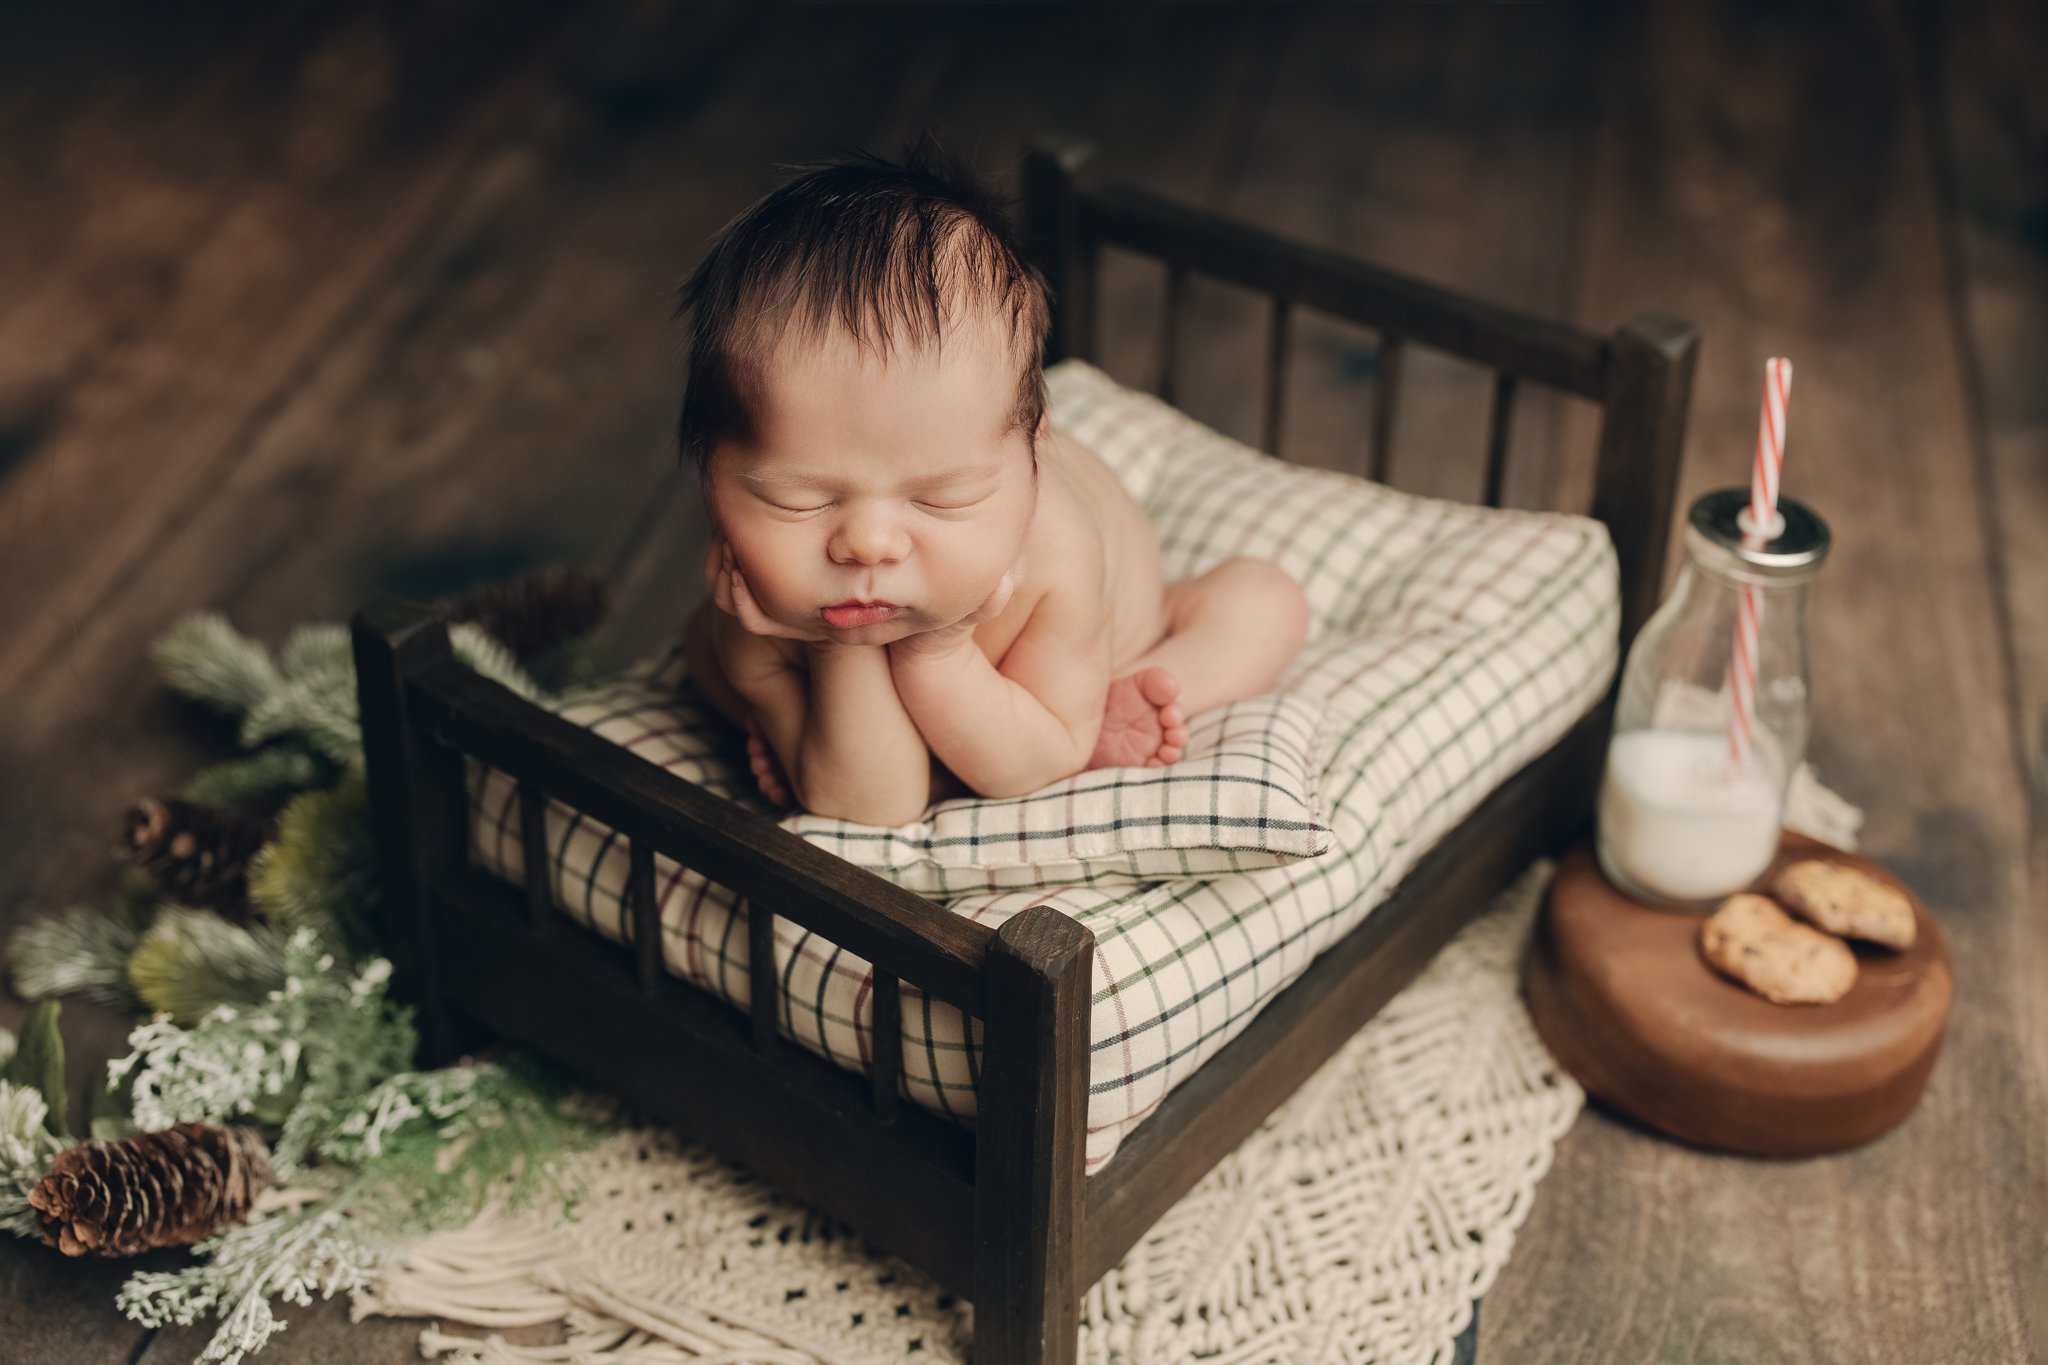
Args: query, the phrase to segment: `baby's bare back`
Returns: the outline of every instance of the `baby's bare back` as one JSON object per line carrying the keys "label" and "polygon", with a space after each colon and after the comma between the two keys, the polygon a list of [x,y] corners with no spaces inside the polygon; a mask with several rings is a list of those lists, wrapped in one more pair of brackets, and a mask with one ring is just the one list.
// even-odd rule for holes
{"label": "baby's bare back", "polygon": [[[1077,440],[1050,425],[1040,445],[1041,485],[1039,502],[1023,564],[1024,575],[1016,595],[1019,604],[1037,601],[1044,592],[1074,592],[1078,576],[1065,570],[1075,562],[1101,562],[1100,588],[1090,587],[1096,599],[1083,605],[1108,638],[1112,677],[1158,642],[1164,632],[1164,578],[1157,537],[1144,511],[1099,456]],[[999,663],[1025,622],[1021,613],[1007,612],[976,632],[976,641],[992,661]]]}

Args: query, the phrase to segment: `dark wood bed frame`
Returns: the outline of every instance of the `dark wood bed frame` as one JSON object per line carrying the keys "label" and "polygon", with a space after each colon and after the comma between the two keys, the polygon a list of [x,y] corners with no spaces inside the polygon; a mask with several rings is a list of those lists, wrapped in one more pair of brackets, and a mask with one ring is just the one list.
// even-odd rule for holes
{"label": "dark wood bed frame", "polygon": [[[423,602],[385,597],[358,612],[352,627],[389,954],[399,995],[417,1008],[428,1066],[493,1033],[551,1055],[855,1229],[974,1301],[978,1363],[1073,1361],[1080,1296],[1175,1202],[1365,1023],[1508,879],[1585,828],[1596,789],[1615,693],[1493,793],[1414,867],[1387,900],[1267,1005],[1240,1035],[1168,1096],[1095,1177],[1083,1177],[1093,935],[1049,905],[1031,908],[992,931],[862,870],[471,672],[454,660],[445,629]],[[1606,337],[1492,305],[1128,188],[1093,184],[1083,145],[1045,139],[1026,154],[1023,205],[1025,238],[1055,291],[1054,325],[1045,360],[1093,356],[1098,249],[1105,244],[1159,258],[1167,268],[1162,397],[1172,401],[1176,319],[1188,275],[1197,271],[1271,296],[1265,443],[1274,447],[1291,308],[1308,307],[1377,330],[1380,362],[1370,426],[1370,473],[1383,479],[1404,347],[1446,351],[1495,373],[1484,497],[1498,505],[1516,387],[1528,381],[1602,406],[1593,513],[1608,525],[1620,559],[1624,649],[1658,598],[1698,338],[1686,323],[1647,315]],[[874,1075],[862,1078],[781,1037],[771,933],[779,914],[874,964]],[[751,906],[752,1016],[664,972],[653,887],[657,852],[733,889]],[[624,947],[576,924],[548,904],[541,818],[548,796],[580,809],[630,839],[631,936]],[[908,981],[984,1021],[979,1119],[972,1132],[900,1099],[900,981]],[[521,890],[468,864],[464,754],[505,771],[519,781],[528,884]]]}

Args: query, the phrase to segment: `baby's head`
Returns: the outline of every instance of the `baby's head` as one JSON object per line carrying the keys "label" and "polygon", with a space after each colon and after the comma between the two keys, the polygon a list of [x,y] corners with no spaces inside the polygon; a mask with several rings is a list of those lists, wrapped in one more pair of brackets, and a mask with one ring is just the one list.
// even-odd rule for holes
{"label": "baby's head", "polygon": [[1024,257],[1000,201],[925,140],[898,167],[870,153],[807,168],[727,224],[683,290],[682,309],[692,317],[686,394],[679,429],[683,457],[696,463],[708,508],[764,612],[789,626],[817,628],[825,607],[878,601],[896,608],[879,622],[835,630],[846,643],[882,643],[956,622],[979,606],[1018,557],[1037,502],[1037,445],[1046,412],[1042,362],[1049,315],[1043,276]]}

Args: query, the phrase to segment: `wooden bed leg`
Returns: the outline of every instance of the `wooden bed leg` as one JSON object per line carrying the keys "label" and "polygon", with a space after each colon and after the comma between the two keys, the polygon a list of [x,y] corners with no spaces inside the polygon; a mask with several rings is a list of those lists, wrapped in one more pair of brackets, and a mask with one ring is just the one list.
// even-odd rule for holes
{"label": "wooden bed leg", "polygon": [[1083,1159],[1088,1086],[1093,937],[1087,929],[1049,906],[1033,906],[1001,926],[987,956],[988,988],[975,1168],[974,1358],[978,1365],[1069,1365],[1076,1359],[1084,1208]]}
{"label": "wooden bed leg", "polygon": [[352,634],[368,793],[381,892],[380,946],[393,963],[392,995],[414,1007],[421,1037],[420,1066],[437,1067],[451,1063],[476,1032],[453,1021],[442,999],[428,889],[439,859],[466,857],[468,811],[462,756],[421,736],[409,721],[405,682],[407,677],[454,657],[444,625],[424,603],[390,597],[372,602],[353,617]]}

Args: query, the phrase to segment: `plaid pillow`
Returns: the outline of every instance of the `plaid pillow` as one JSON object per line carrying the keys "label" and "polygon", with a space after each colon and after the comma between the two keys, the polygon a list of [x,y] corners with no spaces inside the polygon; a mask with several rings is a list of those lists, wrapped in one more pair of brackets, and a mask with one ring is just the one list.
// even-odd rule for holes
{"label": "plaid pillow", "polygon": [[[1161,881],[1270,867],[1327,851],[1331,834],[1321,800],[1326,705],[1317,697],[1271,694],[1242,701],[1192,719],[1186,755],[1171,767],[1092,770],[1018,799],[961,798],[937,803],[917,822],[891,829],[796,811],[781,819],[785,828],[920,895],[944,896],[1022,888]],[[556,704],[560,714],[723,796],[767,812],[749,777],[742,740],[686,678],[681,648],[673,648],[639,676]]]}
{"label": "plaid pillow", "polygon": [[1327,852],[1331,833],[1320,803],[1324,706],[1314,698],[1269,694],[1233,704],[1191,720],[1186,755],[1171,767],[1092,770],[1018,799],[962,798],[939,803],[919,822],[891,830],[808,814],[784,820],[785,827],[850,861],[922,894],[941,895],[1099,883],[1174,880],[1262,868]]}

